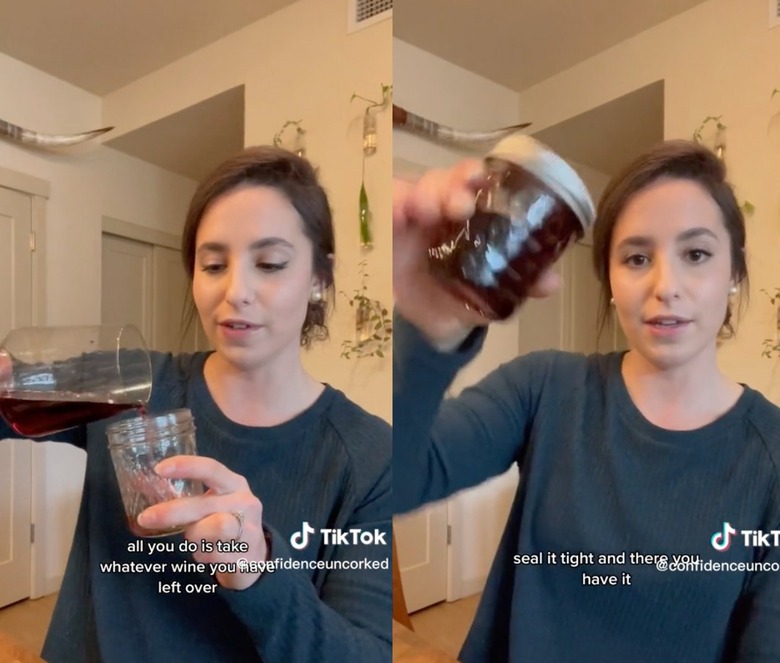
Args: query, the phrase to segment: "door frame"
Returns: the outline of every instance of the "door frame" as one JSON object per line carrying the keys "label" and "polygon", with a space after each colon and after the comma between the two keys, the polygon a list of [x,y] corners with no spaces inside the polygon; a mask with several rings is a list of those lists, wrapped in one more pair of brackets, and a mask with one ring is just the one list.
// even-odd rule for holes
{"label": "door frame", "polygon": [[[31,267],[32,271],[31,288],[32,325],[45,325],[47,320],[46,257],[46,216],[47,202],[50,197],[51,187],[49,182],[40,178],[6,168],[0,166],[0,187],[14,190],[30,197],[31,201],[31,229],[34,239],[34,247],[31,254]],[[31,501],[31,526],[36,534],[31,545],[31,563],[30,598],[37,598],[47,593],[44,550],[45,552],[47,544],[44,528],[38,528],[37,524],[43,522],[47,508],[45,496],[45,454],[37,453],[33,445],[31,456],[31,474],[30,479]]]}
{"label": "door frame", "polygon": [[46,266],[46,205],[50,195],[50,182],[27,174],[0,167],[0,187],[11,189],[31,197],[31,228],[35,238],[35,247],[32,253],[32,320],[34,325],[45,325],[47,317]]}
{"label": "door frame", "polygon": [[101,218],[101,233],[114,235],[123,238],[127,239],[177,250],[181,250],[181,237],[174,234],[142,226],[108,216],[103,215]]}

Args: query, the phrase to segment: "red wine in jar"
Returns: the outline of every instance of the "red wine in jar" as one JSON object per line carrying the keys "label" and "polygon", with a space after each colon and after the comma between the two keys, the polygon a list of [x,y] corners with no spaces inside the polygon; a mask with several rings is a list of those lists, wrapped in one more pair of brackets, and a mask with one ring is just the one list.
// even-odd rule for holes
{"label": "red wine in jar", "polygon": [[165,529],[148,529],[139,525],[137,521],[137,516],[126,516],[126,524],[131,533],[138,537],[145,537],[149,538],[167,536],[184,531],[185,527],[173,527]]}
{"label": "red wine in jar", "polygon": [[443,286],[470,308],[490,320],[502,320],[508,318],[518,306],[525,301],[532,286],[536,283],[543,272],[555,262],[571,240],[582,233],[578,218],[564,205],[554,201],[549,207],[543,224],[534,228],[494,212],[479,210],[464,224],[447,224],[429,249],[428,262],[431,273],[440,280]]}
{"label": "red wine in jar", "polygon": [[570,241],[581,237],[594,220],[595,212],[586,187],[574,170],[546,146],[525,135],[512,134],[500,142],[484,160],[485,181],[477,193],[474,215],[464,223],[443,225],[429,246],[428,263],[430,272],[443,286],[469,309],[476,311],[489,320],[505,320],[523,303],[543,273],[553,265]]}
{"label": "red wine in jar", "polygon": [[51,394],[51,399],[40,399],[40,392],[0,392],[0,414],[18,434],[28,437],[37,437],[58,432],[84,424],[104,419],[134,408],[145,411],[142,403],[113,403],[84,400],[84,395],[78,397],[74,394],[61,393]]}

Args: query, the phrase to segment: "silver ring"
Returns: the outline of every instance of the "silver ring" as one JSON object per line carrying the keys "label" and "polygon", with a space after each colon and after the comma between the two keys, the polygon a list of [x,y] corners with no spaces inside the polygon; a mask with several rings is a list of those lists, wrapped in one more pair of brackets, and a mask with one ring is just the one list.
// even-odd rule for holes
{"label": "silver ring", "polygon": [[238,523],[239,527],[237,535],[235,536],[235,540],[240,540],[244,528],[245,514],[243,511],[236,511],[231,514],[235,517]]}

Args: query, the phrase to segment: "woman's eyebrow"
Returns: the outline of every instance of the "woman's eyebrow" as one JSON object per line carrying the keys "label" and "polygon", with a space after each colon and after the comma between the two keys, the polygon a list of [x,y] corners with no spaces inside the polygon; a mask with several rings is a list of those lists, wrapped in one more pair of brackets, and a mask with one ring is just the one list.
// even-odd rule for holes
{"label": "woman's eyebrow", "polygon": [[[702,227],[695,227],[687,230],[679,234],[676,239],[679,242],[687,241],[702,236],[708,236],[719,242],[717,235],[709,229]],[[655,242],[652,238],[645,236],[629,236],[621,241],[616,247],[617,250],[629,246],[642,248],[654,246]]]}
{"label": "woman's eyebrow", "polygon": [[287,240],[279,237],[271,237],[257,240],[250,245],[250,249],[254,249],[265,248],[271,246],[282,246],[287,248],[294,249],[294,245]]}
{"label": "woman's eyebrow", "polygon": [[[253,250],[276,246],[281,246],[294,249],[293,244],[283,238],[275,237],[269,237],[254,241],[250,244],[249,249]],[[197,248],[197,254],[208,252],[224,253],[228,251],[228,245],[218,242],[205,242]]]}
{"label": "woman's eyebrow", "polygon": [[703,236],[708,236],[718,241],[720,240],[715,233],[708,229],[703,227],[697,227],[685,231],[681,233],[678,237],[678,241],[684,241],[698,237]]}
{"label": "woman's eyebrow", "polygon": [[651,246],[655,243],[648,237],[642,236],[630,236],[623,239],[616,247],[618,250],[628,246],[633,247],[638,247],[642,248]]}

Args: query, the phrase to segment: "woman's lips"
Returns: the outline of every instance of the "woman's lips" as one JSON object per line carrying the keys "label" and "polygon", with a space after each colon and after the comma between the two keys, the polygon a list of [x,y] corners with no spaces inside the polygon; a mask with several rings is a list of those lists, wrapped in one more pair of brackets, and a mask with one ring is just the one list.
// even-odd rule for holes
{"label": "woman's lips", "polygon": [[654,320],[645,322],[645,324],[650,330],[652,335],[662,338],[673,338],[681,334],[691,323],[691,321],[685,320],[679,320],[664,322]]}
{"label": "woman's lips", "polygon": [[232,322],[228,323],[219,323],[218,325],[219,331],[223,338],[230,340],[238,340],[247,338],[261,329],[263,327],[252,323],[242,322]]}

